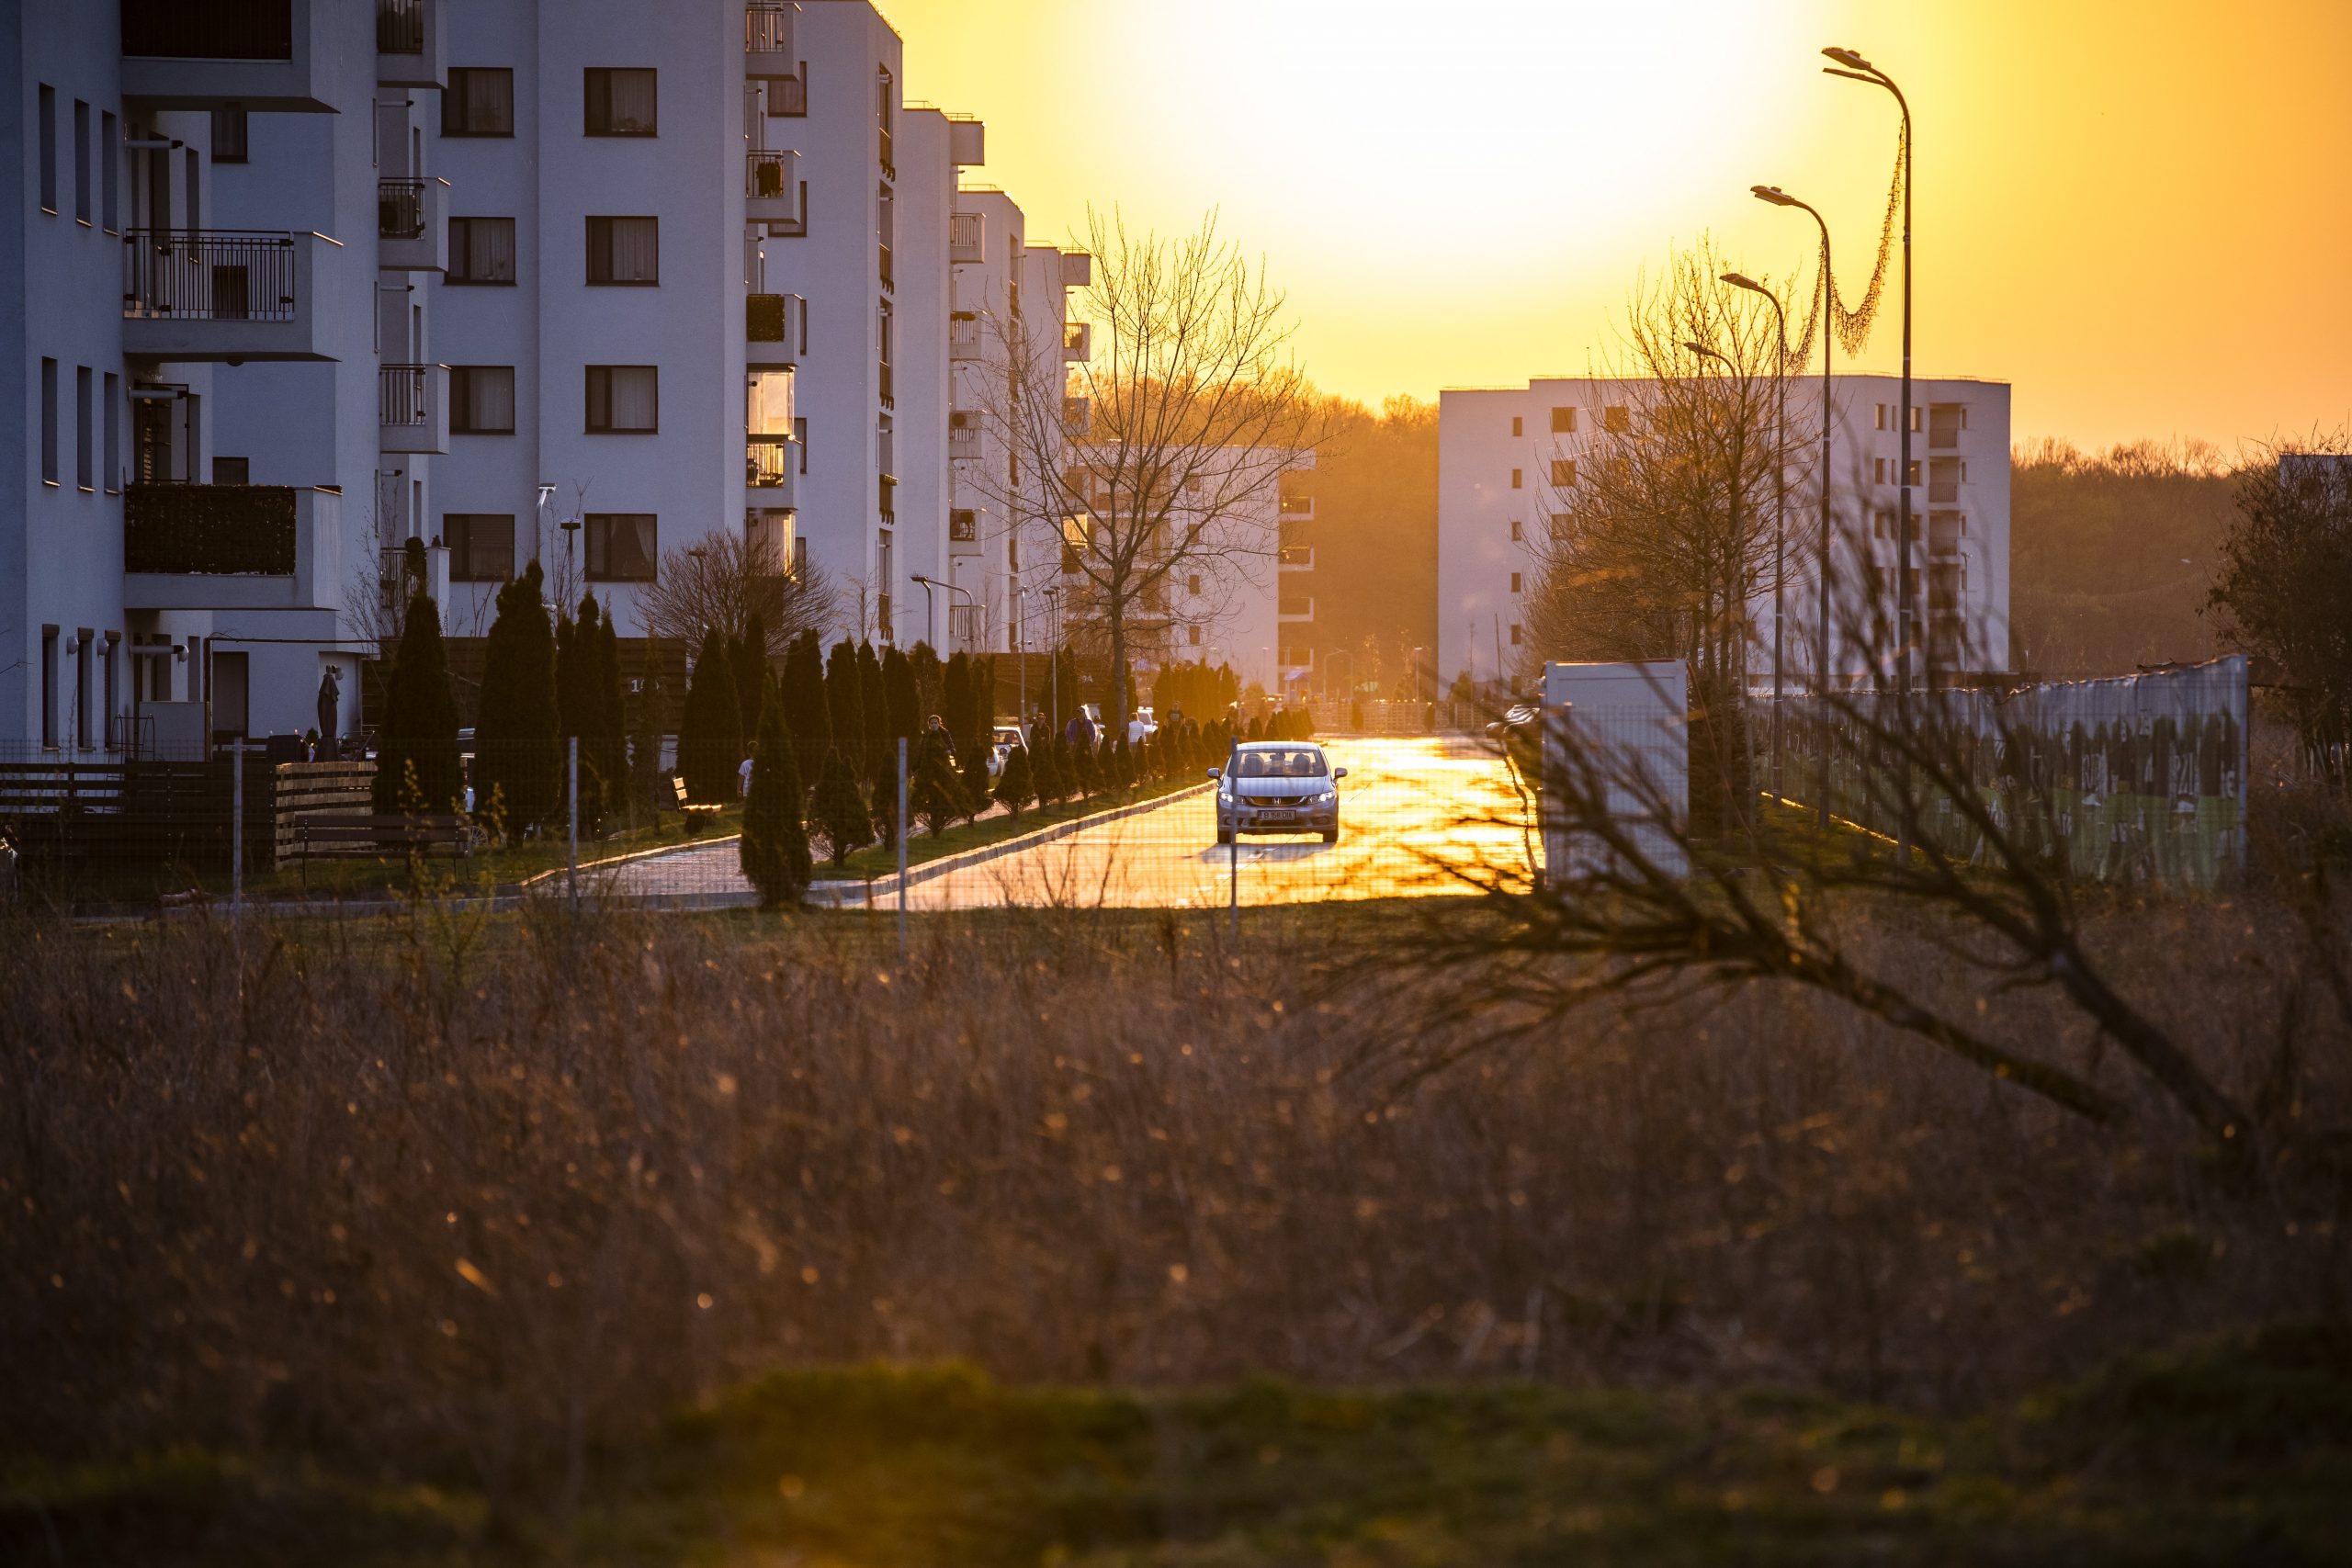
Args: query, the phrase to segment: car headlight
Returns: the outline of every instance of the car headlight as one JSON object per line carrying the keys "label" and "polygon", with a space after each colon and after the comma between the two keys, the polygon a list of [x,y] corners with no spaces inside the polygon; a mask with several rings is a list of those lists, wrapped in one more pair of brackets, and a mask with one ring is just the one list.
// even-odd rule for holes
{"label": "car headlight", "polygon": [[1315,803],[1318,805],[1328,805],[1334,804],[1337,799],[1337,793],[1335,789],[1327,789],[1315,797]]}

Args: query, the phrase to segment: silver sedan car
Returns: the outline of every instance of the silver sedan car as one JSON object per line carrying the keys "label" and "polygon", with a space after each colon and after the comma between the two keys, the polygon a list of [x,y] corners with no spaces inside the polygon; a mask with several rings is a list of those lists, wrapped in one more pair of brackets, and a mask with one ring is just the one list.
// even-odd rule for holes
{"label": "silver sedan car", "polygon": [[1235,747],[1225,767],[1207,771],[1218,783],[1216,796],[1218,843],[1231,844],[1238,834],[1318,833],[1326,843],[1337,842],[1340,830],[1338,781],[1347,775],[1346,768],[1333,769],[1320,747],[1310,742],[1248,742]]}

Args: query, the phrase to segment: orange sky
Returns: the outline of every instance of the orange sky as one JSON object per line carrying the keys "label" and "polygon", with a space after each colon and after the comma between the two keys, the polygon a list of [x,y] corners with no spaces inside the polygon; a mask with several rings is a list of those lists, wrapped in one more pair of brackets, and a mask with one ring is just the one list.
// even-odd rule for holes
{"label": "orange sky", "polygon": [[[1903,83],[1917,121],[1916,368],[2012,380],[2018,438],[2053,434],[2093,446],[2148,434],[2238,442],[2352,420],[2352,0],[882,0],[907,41],[909,95],[986,119],[990,163],[972,179],[1003,186],[1027,210],[1035,239],[1080,231],[1088,203],[1120,203],[1133,221],[1187,228],[1211,205],[1290,292],[1306,368],[1326,388],[1367,399],[1586,371],[1607,354],[1626,292],[1642,264],[1707,230],[1749,271],[1790,273],[1811,254],[1810,221],[1747,198],[1750,183],[1778,183],[1829,214],[1849,300],[1867,269],[1894,150],[1894,104],[1883,91],[1816,74],[1820,44],[1857,47]],[[1862,364],[1893,370],[1899,339],[1890,310]]]}

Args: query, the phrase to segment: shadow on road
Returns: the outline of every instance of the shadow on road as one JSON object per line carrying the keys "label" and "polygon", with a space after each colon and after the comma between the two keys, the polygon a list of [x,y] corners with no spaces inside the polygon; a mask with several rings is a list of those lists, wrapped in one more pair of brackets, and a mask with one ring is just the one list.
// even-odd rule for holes
{"label": "shadow on road", "polygon": [[[1337,846],[1319,842],[1287,841],[1272,843],[1245,841],[1238,846],[1241,861],[1252,863],[1278,862],[1290,863],[1301,862],[1332,852]],[[1233,854],[1233,847],[1212,845],[1200,852],[1197,858],[1205,864],[1223,865]]]}

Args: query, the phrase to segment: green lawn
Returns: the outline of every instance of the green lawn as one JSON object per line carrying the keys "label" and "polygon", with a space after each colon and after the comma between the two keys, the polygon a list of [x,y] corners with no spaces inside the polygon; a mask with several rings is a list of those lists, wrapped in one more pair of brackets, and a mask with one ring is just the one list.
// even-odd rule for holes
{"label": "green lawn", "polygon": [[[1182,1393],[1000,1387],[962,1368],[820,1370],[775,1375],[677,1419],[639,1445],[605,1455],[575,1513],[524,1504],[495,1510],[469,1489],[394,1484],[296,1461],[185,1454],[136,1464],[0,1469],[0,1554],[12,1561],[271,1564],[804,1564],[810,1568],[1261,1568],[1312,1563],[1385,1568],[1457,1564],[2343,1562],[2352,1559],[2341,1503],[2352,1480],[2352,1336],[2339,1327],[2286,1328],[2117,1365],[2098,1377],[1964,1421],[1926,1420],[1800,1393],[1575,1391],[1510,1384],[1323,1391],[1270,1382]],[[538,1496],[560,1493],[552,1472],[526,1483]]]}

